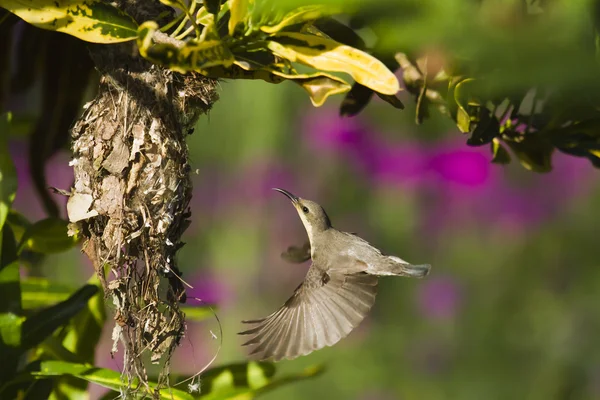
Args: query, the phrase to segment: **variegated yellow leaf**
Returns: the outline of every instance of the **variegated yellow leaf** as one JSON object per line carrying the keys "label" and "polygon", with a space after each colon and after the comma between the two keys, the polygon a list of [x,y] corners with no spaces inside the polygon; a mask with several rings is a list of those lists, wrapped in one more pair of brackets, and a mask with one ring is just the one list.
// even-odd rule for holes
{"label": "variegated yellow leaf", "polygon": [[234,62],[236,69],[210,69],[208,73],[212,76],[216,77],[238,79],[261,79],[267,82],[278,84],[285,80],[289,80],[299,85],[308,92],[311,102],[316,107],[322,106],[329,96],[348,92],[352,87],[342,79],[333,75],[321,72],[309,74],[289,74],[270,68],[253,69],[248,62],[237,60]]}
{"label": "variegated yellow leaf", "polygon": [[236,27],[239,23],[243,23],[248,15],[248,10],[249,0],[228,0],[229,7],[230,11],[230,18],[228,22],[228,31],[230,36],[233,36]]}
{"label": "variegated yellow leaf", "polygon": [[153,62],[167,67],[174,71],[184,73],[191,71],[197,71],[202,72],[207,68],[221,65],[228,67],[232,65],[234,61],[233,55],[225,44],[219,40],[188,41],[179,47],[173,44],[167,43],[153,43],[153,37],[158,29],[158,25],[154,21],[149,21],[142,24],[138,31],[138,38],[137,42],[140,54],[145,58]]}
{"label": "variegated yellow leaf", "polygon": [[291,74],[287,74],[271,69],[266,69],[276,75],[292,81],[300,86],[308,92],[311,102],[315,107],[319,107],[324,104],[328,97],[335,94],[340,94],[348,92],[352,87],[342,79],[333,75],[321,72],[310,74],[299,74],[295,75]]}
{"label": "variegated yellow leaf", "polygon": [[233,55],[227,46],[219,40],[208,40],[200,42],[191,41],[186,43],[179,51],[178,64],[169,66],[172,69],[182,72],[203,70],[210,67],[221,65],[228,67],[232,65],[234,61]]}
{"label": "variegated yellow leaf", "polygon": [[0,7],[4,8],[18,16],[27,22],[39,28],[66,33],[85,41],[97,43],[114,43],[134,40],[137,35],[137,24],[131,17],[120,10],[101,0],[0,0]]}
{"label": "variegated yellow leaf", "polygon": [[148,21],[141,24],[138,29],[137,45],[140,53],[143,57],[147,58],[147,52],[148,48],[152,45],[152,38],[154,34],[158,29],[158,24],[153,21]]}
{"label": "variegated yellow leaf", "polygon": [[344,72],[349,74],[359,83],[383,94],[394,95],[401,89],[396,77],[382,62],[368,54],[357,49],[326,38],[294,32],[281,32],[271,37],[267,47],[275,54],[294,62],[298,62],[312,67],[319,70],[326,71]]}
{"label": "variegated yellow leaf", "polygon": [[280,22],[273,26],[261,26],[261,31],[268,33],[276,33],[286,27],[300,23],[310,21],[327,16],[339,13],[341,10],[337,8],[320,5],[308,5],[306,6],[299,7],[286,14]]}
{"label": "variegated yellow leaf", "polygon": [[208,12],[208,11],[204,6],[200,8],[196,14],[196,23],[207,26],[206,25],[214,23],[214,15]]}
{"label": "variegated yellow leaf", "polygon": [[170,7],[176,8],[186,12],[188,11],[188,7],[186,5],[183,0],[160,0],[161,3],[166,5]]}

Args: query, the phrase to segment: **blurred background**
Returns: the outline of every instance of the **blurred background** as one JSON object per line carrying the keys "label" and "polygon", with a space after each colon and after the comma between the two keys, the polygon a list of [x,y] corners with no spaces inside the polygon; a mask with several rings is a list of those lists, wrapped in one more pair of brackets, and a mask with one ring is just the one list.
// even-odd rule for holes
{"label": "blurred background", "polygon": [[[237,333],[245,328],[239,321],[266,316],[281,306],[303,278],[309,264],[289,264],[279,257],[289,245],[303,245],[307,235],[290,201],[270,189],[278,186],[323,205],[337,229],[356,233],[384,251],[415,263],[430,263],[433,271],[424,279],[389,278],[380,280],[377,301],[366,320],[339,344],[295,360],[278,363],[278,374],[324,363],[327,372],[314,379],[283,386],[263,397],[269,400],[314,398],[372,400],[411,399],[540,399],[600,399],[600,314],[597,301],[600,290],[599,229],[600,179],[590,160],[553,151],[551,173],[541,174],[525,170],[514,157],[509,165],[492,164],[489,146],[469,147],[453,120],[432,109],[423,125],[415,125],[415,98],[405,93],[400,96],[407,109],[399,111],[375,97],[358,117],[339,118],[342,96],[332,97],[322,108],[314,108],[301,88],[288,82],[276,85],[252,81],[220,82],[220,99],[188,139],[193,176],[192,225],[183,237],[187,244],[179,253],[178,262],[192,288],[189,296],[217,306],[223,335],[216,320],[188,324],[188,335],[174,356],[173,372],[190,375],[201,369],[218,353],[215,365],[244,360],[247,354]],[[370,45],[378,34],[380,50],[409,52],[458,59],[487,78],[485,89],[494,94],[522,97],[533,87],[549,87],[560,94],[546,111],[551,117],[582,113],[596,123],[589,133],[597,136],[600,80],[598,74],[600,11],[596,1],[561,0],[405,1],[380,0],[375,8],[364,6],[360,11],[375,24],[360,32]],[[17,122],[46,109],[40,123],[42,137],[50,126],[58,93],[73,82],[73,73],[62,64],[55,67],[69,78],[55,89],[51,73],[45,91],[39,80],[27,91],[12,97],[7,104]],[[11,137],[10,150],[17,167],[19,187],[14,207],[32,221],[46,217],[30,176],[27,132]],[[94,273],[89,261],[76,248],[68,252],[49,256],[30,273],[68,284],[82,284]],[[69,190],[73,177],[68,150],[56,152],[45,167],[48,185]],[[112,320],[109,316],[96,357],[96,365],[119,370],[122,352],[110,358]],[[72,64],[67,57],[57,57],[48,41],[48,62]],[[322,3],[358,5],[365,2],[329,0]],[[54,195],[61,205],[61,216],[66,218],[65,197]],[[21,69],[21,80],[31,84],[27,69]],[[68,104],[78,113],[80,97]],[[93,398],[101,396],[106,390],[94,387]],[[18,60],[25,59],[36,51],[23,51]],[[34,34],[24,43],[39,43]],[[545,16],[532,23],[544,7]],[[519,14],[525,6],[528,18]]]}
{"label": "blurred background", "polygon": [[[299,218],[287,199],[270,189],[278,186],[323,205],[338,229],[355,232],[383,250],[415,263],[431,263],[434,269],[425,280],[394,278],[380,280],[377,302],[364,323],[336,346],[278,365],[282,371],[296,371],[306,366],[325,363],[327,372],[315,379],[283,387],[263,397],[267,399],[323,398],[373,400],[402,399],[600,399],[600,315],[597,304],[600,281],[597,234],[600,217],[600,180],[588,160],[555,153],[553,171],[547,174],[530,173],[515,162],[507,166],[492,164],[489,149],[468,147],[453,122],[435,112],[421,127],[414,124],[414,101],[407,96],[401,97],[408,108],[401,112],[376,99],[357,118],[338,118],[340,96],[315,110],[300,88],[290,83],[271,85],[260,82],[222,82],[219,100],[209,116],[203,117],[188,141],[194,173],[193,222],[185,236],[186,246],[179,252],[179,263],[195,297],[217,305],[223,331],[223,343],[216,364],[242,360],[247,354],[237,333],[243,329],[240,320],[266,316],[279,307],[292,293],[305,274],[308,265],[287,264],[279,255],[290,245],[302,245],[307,238]],[[190,374],[199,370],[215,355],[220,343],[211,336],[220,332],[214,319],[202,324],[188,324],[189,334],[175,355],[173,371]],[[94,273],[86,258],[77,249],[45,259],[39,272],[55,281],[80,285]],[[17,137],[11,141],[11,151],[17,166],[20,185],[14,207],[33,221],[45,216],[28,176],[26,141]],[[54,156],[46,168],[49,185],[68,190],[73,178],[66,150]],[[117,369],[122,353],[110,358],[112,324],[108,323],[96,355],[97,365]],[[14,111],[35,109],[35,101],[13,100]]]}

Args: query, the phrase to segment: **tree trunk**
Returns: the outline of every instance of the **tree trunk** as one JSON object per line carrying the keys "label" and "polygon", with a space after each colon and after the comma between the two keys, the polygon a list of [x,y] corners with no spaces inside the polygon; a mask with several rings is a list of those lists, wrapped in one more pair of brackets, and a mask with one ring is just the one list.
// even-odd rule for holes
{"label": "tree trunk", "polygon": [[[176,252],[182,246],[181,235],[189,224],[190,211],[188,205],[191,195],[190,167],[185,137],[192,132],[200,115],[208,111],[217,98],[215,81],[198,74],[181,75],[151,64],[139,56],[134,42],[116,45],[94,45],[90,51],[101,77],[99,90],[95,99],[86,105],[84,113],[72,128],[75,181],[73,192],[68,203],[68,213],[73,227],[85,240],[83,249],[93,263],[107,295],[114,302],[116,322],[113,333],[113,353],[117,350],[118,341],[123,342],[125,374],[129,378],[138,378],[144,387],[147,379],[142,355],[149,354],[153,363],[164,363],[160,379],[161,385],[166,383],[170,356],[184,334],[184,315],[179,308],[179,302],[185,302],[185,288],[175,261]],[[157,1],[141,0],[122,0],[120,6],[140,23],[157,17],[166,8]]]}

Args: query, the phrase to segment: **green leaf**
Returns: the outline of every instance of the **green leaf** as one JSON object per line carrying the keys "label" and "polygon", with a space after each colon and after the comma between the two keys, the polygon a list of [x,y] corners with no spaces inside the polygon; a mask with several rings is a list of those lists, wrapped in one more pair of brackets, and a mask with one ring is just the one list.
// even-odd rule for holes
{"label": "green leaf", "polygon": [[32,309],[49,306],[65,300],[77,289],[72,286],[60,283],[52,282],[44,278],[30,277],[21,281],[21,291],[22,305],[24,309]]}
{"label": "green leaf", "polygon": [[281,32],[269,38],[268,47],[274,54],[293,62],[298,62],[322,71],[344,72],[349,74],[359,83],[383,94],[394,95],[400,90],[399,82],[396,77],[381,61],[362,51],[342,44],[333,40],[324,38],[318,36],[292,32]]}
{"label": "green leaf", "polygon": [[11,228],[18,243],[25,232],[31,225],[28,219],[20,213],[12,209],[11,209],[7,217],[6,222]]}
{"label": "green leaf", "polygon": [[106,2],[99,0],[0,0],[0,6],[10,11],[27,22],[39,28],[66,33],[85,41],[97,43],[114,43],[133,40],[137,37],[137,24],[132,18],[122,11]]}
{"label": "green leaf", "polygon": [[493,157],[492,162],[499,164],[510,164],[510,156],[508,152],[501,143],[500,139],[494,138],[491,144],[491,146]]}
{"label": "green leaf", "polygon": [[63,252],[75,246],[78,241],[77,237],[68,235],[68,222],[59,218],[50,217],[46,219],[39,221],[34,224],[24,233],[19,246],[19,251],[25,249],[36,252],[47,254]]}
{"label": "green leaf", "polygon": [[0,382],[7,382],[14,377],[14,375],[17,369],[21,353],[20,347],[21,341],[21,328],[25,318],[12,313],[0,313],[0,354],[2,354],[3,360],[0,364]]}
{"label": "green leaf", "polygon": [[207,305],[203,306],[195,306],[183,305],[179,307],[185,314],[187,321],[193,321],[198,322],[203,321],[210,318],[214,316],[213,311],[216,307]]}
{"label": "green leaf", "polygon": [[463,134],[471,131],[471,126],[472,122],[476,121],[476,118],[470,115],[469,111],[473,105],[478,106],[480,103],[472,101],[472,96],[468,87],[476,80],[472,78],[461,80],[454,88],[454,98],[458,106],[457,115],[457,125]]}
{"label": "green leaf", "polygon": [[[118,392],[125,391],[128,387],[127,382],[123,380],[120,373],[112,370],[94,367],[90,365],[80,364],[61,361],[43,361],[41,365],[40,371],[32,374],[42,377],[49,377],[69,375],[91,382]],[[193,400],[194,397],[182,390],[173,388],[160,390],[158,398],[166,400]],[[149,387],[154,390],[158,385],[154,382],[149,382]],[[137,381],[133,381],[131,386],[135,386]]]}
{"label": "green leaf", "polygon": [[12,313],[2,313],[0,316],[0,335],[2,339],[2,347],[7,346],[16,348],[20,347],[21,341],[21,327],[25,319],[25,318]]}
{"label": "green leaf", "polygon": [[[51,355],[52,359],[72,362],[94,364],[96,348],[100,338],[105,319],[104,298],[101,286],[95,274],[88,283],[94,284],[100,289],[88,302],[86,307],[76,315],[62,331],[60,335],[54,335],[42,344],[43,352]],[[66,376],[59,379],[55,382],[53,391],[56,398],[87,398],[87,392],[88,382],[71,376]]]}
{"label": "green leaf", "polygon": [[70,321],[63,343],[66,349],[76,354],[84,362],[93,364],[95,360],[95,351],[101,335],[102,329],[106,319],[104,297],[104,293],[96,275],[88,282],[95,285],[98,289],[97,293],[87,301],[87,306]]}
{"label": "green leaf", "polygon": [[316,377],[320,375],[324,372],[324,367],[321,365],[316,365],[304,369],[302,372],[291,374],[286,375],[277,378],[273,380],[266,385],[257,390],[256,393],[258,395],[271,391],[283,385],[300,381]]}
{"label": "green leaf", "polygon": [[307,5],[295,9],[286,14],[275,26],[261,26],[260,29],[264,32],[272,34],[280,31],[289,26],[304,23],[328,16],[336,14],[340,12],[340,8],[329,7],[322,5]]}
{"label": "green leaf", "polygon": [[231,364],[210,369],[201,376],[203,390],[200,398],[206,400],[212,400],[229,399],[246,394],[250,394],[268,384],[270,380],[275,374],[275,368],[272,363],[260,362],[248,362]]}
{"label": "green leaf", "polygon": [[4,225],[17,190],[17,182],[16,171],[9,152],[7,140],[10,121],[11,123],[12,113],[7,113],[0,115],[0,232]]}
{"label": "green leaf", "polygon": [[22,349],[28,349],[34,347],[40,343],[54,332],[59,327],[64,325],[72,318],[85,308],[89,299],[99,291],[96,285],[85,285],[66,300],[56,305],[45,309],[27,318],[22,325]]}
{"label": "green leaf", "polygon": [[[286,384],[302,380],[316,376],[322,372],[323,368],[320,366],[311,367],[299,373],[279,377],[275,377],[275,367],[272,363],[264,362],[249,362],[245,363],[236,363],[213,368],[207,371],[201,375],[200,380],[202,384],[200,399],[207,400],[238,399],[251,399],[257,397],[261,394]],[[188,378],[182,382],[188,381]]]}

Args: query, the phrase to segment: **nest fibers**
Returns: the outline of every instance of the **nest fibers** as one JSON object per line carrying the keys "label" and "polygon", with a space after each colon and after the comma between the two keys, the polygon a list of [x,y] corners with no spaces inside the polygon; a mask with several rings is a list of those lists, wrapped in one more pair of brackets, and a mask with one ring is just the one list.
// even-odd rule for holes
{"label": "nest fibers", "polygon": [[92,53],[95,62],[102,75],[98,94],[94,100],[86,105],[84,114],[72,128],[75,182],[67,207],[72,229],[77,229],[86,240],[83,249],[93,262],[106,294],[114,303],[115,317],[113,352],[117,351],[119,340],[124,348],[124,375],[130,383],[136,376],[148,390],[144,358],[163,365],[159,380],[160,386],[167,384],[170,357],[184,333],[184,315],[178,304],[186,300],[184,284],[175,262],[175,254],[183,244],[180,239],[189,222],[190,212],[188,206],[191,195],[190,169],[185,136],[192,131],[199,116],[207,111],[216,100],[215,81],[196,74],[181,75],[152,65],[138,58],[125,46],[119,55],[114,46],[106,46]]}

